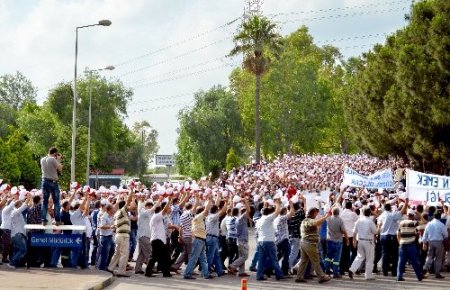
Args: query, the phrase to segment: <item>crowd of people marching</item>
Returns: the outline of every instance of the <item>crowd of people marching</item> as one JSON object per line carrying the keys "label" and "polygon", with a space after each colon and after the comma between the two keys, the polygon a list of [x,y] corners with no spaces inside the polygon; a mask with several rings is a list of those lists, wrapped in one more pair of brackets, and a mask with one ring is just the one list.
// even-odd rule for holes
{"label": "crowd of people marching", "polygon": [[[40,160],[43,174],[42,189],[28,191],[22,187],[14,187],[4,184],[0,187],[1,234],[0,249],[1,261],[11,267],[50,267],[95,268],[110,272],[119,277],[142,274],[150,278],[161,272],[164,278],[180,273],[186,279],[221,277],[226,274],[246,277],[256,271],[256,280],[265,280],[273,276],[278,280],[293,278],[301,284],[316,276],[319,283],[341,278],[346,274],[351,280],[355,274],[363,273],[366,280],[374,279],[374,273],[393,276],[401,282],[406,268],[411,266],[419,281],[432,274],[436,278],[444,278],[441,273],[450,268],[450,255],[448,237],[450,229],[450,208],[443,202],[431,205],[423,203],[410,203],[404,192],[405,185],[404,162],[394,159],[382,160],[364,155],[312,155],[284,156],[272,162],[244,166],[221,174],[217,181],[204,178],[196,182],[154,184],[147,186],[133,182],[125,189],[116,187],[92,189],[87,186],[78,187],[75,183],[68,192],[59,192],[58,172],[62,170],[56,148],[50,148],[48,156]],[[395,189],[377,189],[353,188],[341,185],[345,165],[363,174],[370,174],[381,169],[390,168],[394,171]],[[59,234],[84,234],[85,243],[83,248],[30,247],[28,236],[29,232]],[[57,229],[62,225],[84,226],[84,230]],[[256,239],[256,252],[249,253],[249,239]],[[26,224],[45,226],[26,232]],[[306,195],[316,194],[316,198],[307,201]],[[251,265],[245,264],[250,255]],[[327,192],[325,199],[319,192]]]}

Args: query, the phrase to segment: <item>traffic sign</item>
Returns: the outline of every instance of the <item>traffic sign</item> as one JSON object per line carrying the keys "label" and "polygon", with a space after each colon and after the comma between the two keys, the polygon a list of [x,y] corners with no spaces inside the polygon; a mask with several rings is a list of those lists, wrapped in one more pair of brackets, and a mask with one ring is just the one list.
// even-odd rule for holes
{"label": "traffic sign", "polygon": [[83,244],[83,236],[80,234],[47,234],[31,233],[30,245],[33,247],[54,247],[77,248],[81,248]]}
{"label": "traffic sign", "polygon": [[162,165],[171,166],[175,165],[175,160],[173,159],[173,155],[156,155],[156,165]]}

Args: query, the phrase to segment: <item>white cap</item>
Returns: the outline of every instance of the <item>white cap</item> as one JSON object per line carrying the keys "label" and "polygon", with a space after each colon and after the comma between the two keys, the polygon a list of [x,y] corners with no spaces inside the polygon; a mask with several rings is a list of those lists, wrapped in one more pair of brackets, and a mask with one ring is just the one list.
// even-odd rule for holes
{"label": "white cap", "polygon": [[102,199],[100,203],[101,203],[101,205],[105,206],[109,204],[108,200],[106,199]]}
{"label": "white cap", "polygon": [[409,209],[407,212],[408,215],[415,215],[415,211],[413,209]]}
{"label": "white cap", "polygon": [[241,197],[237,195],[236,194],[233,198],[233,202],[235,203],[239,203],[241,201]]}

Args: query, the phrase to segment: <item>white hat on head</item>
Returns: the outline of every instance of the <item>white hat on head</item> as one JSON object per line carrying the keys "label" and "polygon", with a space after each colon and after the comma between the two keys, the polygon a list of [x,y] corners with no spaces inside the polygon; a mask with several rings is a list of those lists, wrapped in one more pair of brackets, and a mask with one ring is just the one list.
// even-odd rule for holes
{"label": "white hat on head", "polygon": [[240,201],[239,203],[237,203],[235,207],[239,209],[240,209],[244,206],[243,205]]}
{"label": "white hat on head", "polygon": [[11,188],[11,194],[15,195],[16,194],[19,192],[18,188],[15,186]]}
{"label": "white hat on head", "polygon": [[235,203],[239,203],[241,201],[241,197],[239,195],[235,195],[233,198],[233,202]]}
{"label": "white hat on head", "polygon": [[23,201],[24,200],[26,199],[27,191],[25,189],[21,189],[19,192],[19,200]]}
{"label": "white hat on head", "polygon": [[118,189],[117,186],[113,185],[111,186],[110,187],[110,192],[117,192]]}
{"label": "white hat on head", "polygon": [[415,211],[413,209],[409,209],[407,212],[408,215],[415,215]]}
{"label": "white hat on head", "polygon": [[290,199],[293,204],[294,202],[294,204],[298,202],[299,200],[298,196],[294,195],[296,196],[294,196]]}
{"label": "white hat on head", "polygon": [[106,199],[102,199],[100,203],[101,203],[101,205],[105,206],[109,204],[108,200]]}

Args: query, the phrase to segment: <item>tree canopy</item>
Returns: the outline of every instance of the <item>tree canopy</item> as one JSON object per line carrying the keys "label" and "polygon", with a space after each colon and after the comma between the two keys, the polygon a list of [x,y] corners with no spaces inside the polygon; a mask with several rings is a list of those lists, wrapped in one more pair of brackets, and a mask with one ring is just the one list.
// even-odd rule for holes
{"label": "tree canopy", "polygon": [[445,0],[420,1],[413,6],[408,25],[389,37],[384,45],[378,45],[358,59],[353,59],[348,70],[348,91],[345,95],[344,102],[346,108],[345,116],[352,132],[359,141],[361,148],[376,156],[397,155],[416,162],[422,170],[443,173],[450,167],[450,20],[450,2]]}

